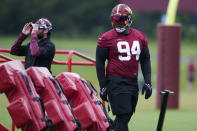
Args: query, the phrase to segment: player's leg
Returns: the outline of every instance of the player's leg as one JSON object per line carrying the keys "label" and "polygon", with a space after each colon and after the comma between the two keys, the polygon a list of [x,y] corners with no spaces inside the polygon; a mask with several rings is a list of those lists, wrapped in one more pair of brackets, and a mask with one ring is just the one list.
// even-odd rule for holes
{"label": "player's leg", "polygon": [[114,125],[115,131],[129,131],[128,124],[131,117],[133,113],[128,113],[126,114],[122,114],[116,115],[115,122],[114,120]]}
{"label": "player's leg", "polygon": [[114,94],[110,96],[110,100],[112,111],[113,114],[117,116],[116,117],[114,121],[114,127],[116,131],[128,131],[128,124],[132,116],[135,111],[136,103],[137,105],[138,95],[132,95],[128,93],[122,93],[120,94]]}
{"label": "player's leg", "polygon": [[127,131],[128,129],[128,123],[134,111],[135,113],[135,108],[137,103],[138,97],[138,88],[136,87],[132,87],[133,81],[131,83],[129,78],[129,80],[117,77],[111,76],[109,76],[108,87],[109,88],[108,91],[109,100],[113,114],[116,115],[116,120],[115,118],[114,124],[115,130],[119,131]]}

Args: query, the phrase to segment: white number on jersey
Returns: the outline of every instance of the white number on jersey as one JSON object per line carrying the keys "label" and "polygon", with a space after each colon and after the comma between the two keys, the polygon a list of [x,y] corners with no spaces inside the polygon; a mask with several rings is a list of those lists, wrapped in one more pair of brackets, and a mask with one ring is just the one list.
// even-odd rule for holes
{"label": "white number on jersey", "polygon": [[[129,61],[131,58],[130,48],[128,42],[124,41],[121,41],[117,43],[117,45],[119,53],[125,53],[128,55],[124,56],[120,55],[118,56],[119,60],[124,61]],[[125,48],[122,47],[125,46]]]}
{"label": "white number on jersey", "polygon": [[131,54],[134,55],[136,55],[136,59],[138,62],[140,54],[141,53],[140,48],[139,41],[133,41],[133,43],[131,49],[130,48],[129,43],[126,41],[119,41],[117,44],[118,52],[122,54],[122,53],[126,53],[126,56],[120,55],[118,56],[119,60],[124,61],[129,61],[131,58]]}

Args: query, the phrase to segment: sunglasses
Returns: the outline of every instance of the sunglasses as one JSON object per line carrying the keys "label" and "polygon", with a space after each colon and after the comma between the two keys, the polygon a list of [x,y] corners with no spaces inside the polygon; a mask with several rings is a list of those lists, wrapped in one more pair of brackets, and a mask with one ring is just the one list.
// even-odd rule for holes
{"label": "sunglasses", "polygon": [[112,19],[112,23],[115,24],[127,24],[127,17],[123,16],[113,16]]}

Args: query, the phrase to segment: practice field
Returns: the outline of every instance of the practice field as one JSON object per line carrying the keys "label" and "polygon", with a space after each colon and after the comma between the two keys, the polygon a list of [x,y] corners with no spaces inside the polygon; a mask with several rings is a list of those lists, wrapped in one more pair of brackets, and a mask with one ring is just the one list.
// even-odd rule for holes
{"label": "practice field", "polygon": [[[190,58],[197,56],[197,44],[186,41],[183,41],[181,45],[181,52],[180,75],[180,99],[179,103],[180,107],[178,110],[167,110],[165,119],[163,127],[163,131],[181,131],[179,130],[186,131],[184,130],[191,131],[197,131],[197,126],[196,124],[197,120],[197,106],[196,102],[197,98],[197,82],[195,82],[194,91],[192,92],[188,92],[186,86],[187,88],[187,65]],[[149,47],[151,53],[152,75],[152,79],[154,92],[152,97],[146,101],[142,95],[139,96],[139,100],[136,111],[129,124],[130,130],[135,131],[152,131],[156,130],[158,120],[160,111],[155,108],[156,99],[155,92],[157,76],[157,45],[155,41],[150,41]],[[74,40],[61,38],[55,38],[51,38],[55,44],[57,49],[74,50],[78,51],[95,59],[95,50],[97,42],[96,38],[91,40],[87,39]],[[74,66],[72,71],[80,74],[84,78],[90,80],[95,87],[99,89],[98,83],[96,75],[96,71],[94,66]],[[7,127],[11,129],[11,119],[7,111],[6,107],[8,104],[6,97],[2,94],[0,94],[0,122],[7,126]],[[0,48],[10,48],[12,44],[16,37],[0,37]],[[67,66],[52,65],[52,71],[54,75],[58,75],[61,72],[67,71]],[[67,55],[56,55],[54,59],[61,60],[67,60]],[[77,60],[78,61],[82,59],[74,56],[73,60]],[[139,80],[141,80],[141,75],[139,75]],[[18,56],[13,58],[19,58]]]}
{"label": "practice field", "polygon": [[[180,97],[180,109],[176,110],[167,110],[166,113],[163,127],[163,131],[196,131],[197,129],[197,124],[196,126],[197,118],[197,105],[194,100],[197,100],[197,91],[190,93],[185,92],[181,92]],[[131,120],[129,124],[129,129],[132,131],[156,131],[157,124],[158,122],[160,110],[155,109],[156,98],[154,94],[149,100],[144,100],[143,96],[140,95],[139,100],[136,111]],[[11,129],[11,118],[10,118],[6,109],[7,104],[8,104],[7,100],[4,95],[0,95],[0,122]],[[111,114],[112,118],[114,117]]]}

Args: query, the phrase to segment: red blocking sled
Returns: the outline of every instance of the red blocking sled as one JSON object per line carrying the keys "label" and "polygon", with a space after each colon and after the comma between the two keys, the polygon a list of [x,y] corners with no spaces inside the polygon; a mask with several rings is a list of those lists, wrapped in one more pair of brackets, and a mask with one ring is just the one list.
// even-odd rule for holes
{"label": "red blocking sled", "polygon": [[74,112],[81,123],[83,131],[84,130],[86,130],[90,128],[93,124],[97,122],[97,118],[95,113],[91,105],[90,100],[89,102],[87,98],[86,100],[85,94],[79,90],[78,89],[73,81],[67,77],[66,77],[63,75],[58,75],[60,76],[56,77],[63,89],[66,96],[68,100],[72,105],[73,109],[74,107]]}
{"label": "red blocking sled", "polygon": [[[112,121],[107,114],[105,109],[103,105],[96,95],[91,84],[85,80],[81,78],[80,77],[78,74],[74,73],[65,72],[60,74],[56,77],[62,87],[65,92],[66,96],[72,105],[73,105],[74,111],[77,117],[80,121],[82,125],[82,129],[86,129],[88,131],[102,131],[111,130],[109,129],[112,123]],[[90,115],[87,113],[85,112],[90,112],[91,109],[94,112]],[[84,103],[88,104],[84,106],[83,105]],[[80,110],[83,110],[83,112],[80,112]],[[88,107],[87,109],[84,107]],[[82,119],[85,118],[86,116],[86,119]],[[86,124],[89,123],[89,125]],[[86,125],[85,127],[83,126]],[[96,118],[96,122],[95,120]]]}
{"label": "red blocking sled", "polygon": [[0,131],[9,131],[5,126],[0,123]]}
{"label": "red blocking sled", "polygon": [[45,108],[47,113],[48,117],[52,120],[54,128],[55,131],[73,131],[80,130],[81,126],[80,123],[73,112],[72,113],[72,108],[70,104],[68,103],[67,99],[64,95],[61,89],[56,81],[50,73],[47,68],[41,67],[31,67],[25,71],[30,75],[32,80],[34,83],[36,90],[42,99],[43,99]]}
{"label": "red blocking sled", "polygon": [[40,100],[38,95],[35,90],[32,82],[30,78],[26,73],[24,68],[21,62],[19,61],[12,61],[0,65],[0,93],[5,93],[10,103],[7,107],[9,113],[17,128],[21,128],[24,131],[38,131],[43,130],[46,128],[47,118],[43,108],[41,106]]}

